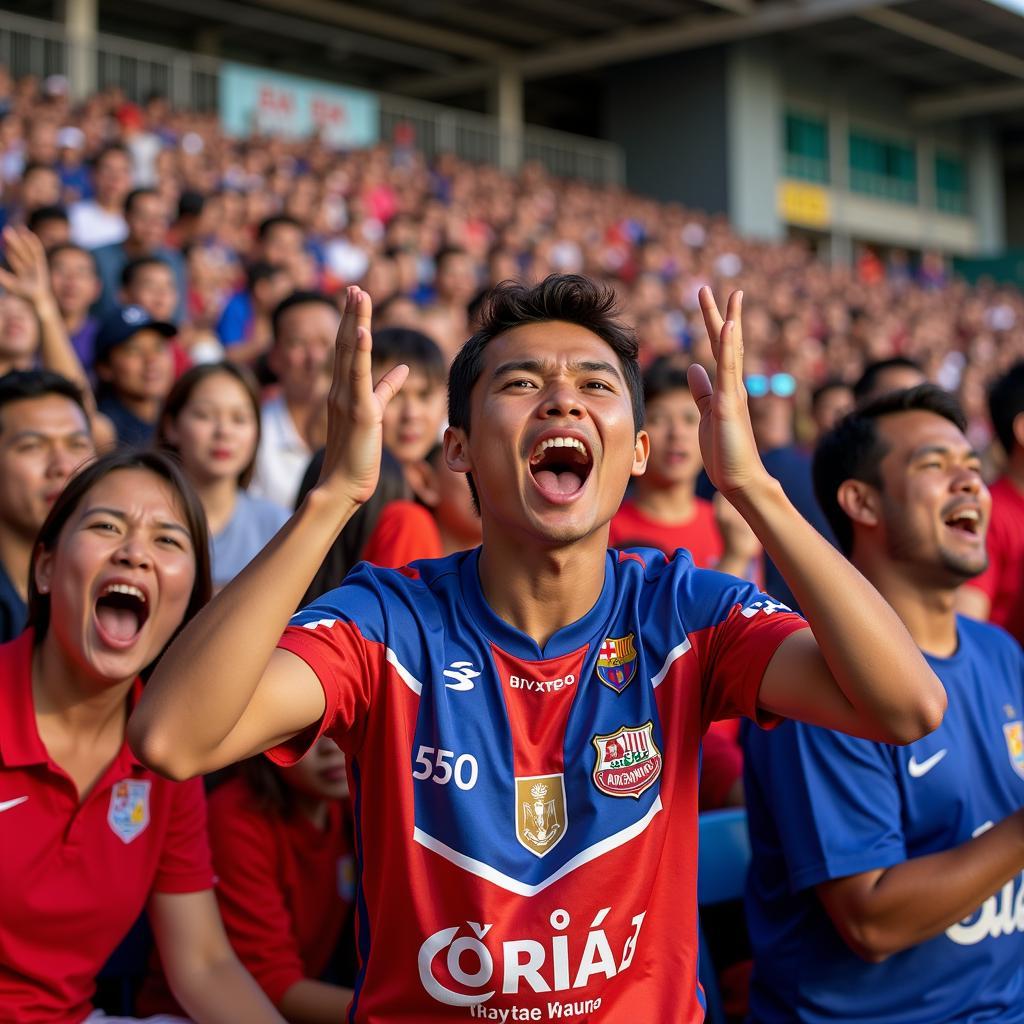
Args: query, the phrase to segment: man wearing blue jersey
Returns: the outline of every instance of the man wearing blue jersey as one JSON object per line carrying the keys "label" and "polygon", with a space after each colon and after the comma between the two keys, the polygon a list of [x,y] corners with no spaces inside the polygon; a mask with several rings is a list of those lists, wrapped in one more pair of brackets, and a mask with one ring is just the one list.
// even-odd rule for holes
{"label": "man wearing blue jersey", "polygon": [[771,735],[753,729],[746,736],[746,790],[754,858],[748,889],[748,920],[756,960],[750,1005],[755,1023],[840,1021],[900,1024],[1024,1021],[1024,659],[1015,641],[999,628],[955,615],[954,598],[959,585],[983,571],[990,501],[955,398],[926,383],[878,398],[846,417],[820,441],[813,463],[817,496],[845,553],[896,610],[948,691],[949,709],[939,730],[903,748],[859,739],[798,722],[785,723]]}
{"label": "man wearing blue jersey", "polygon": [[714,388],[702,367],[692,367],[688,383],[701,414],[700,445],[711,480],[740,511],[792,586],[812,627],[745,581],[694,567],[688,555],[609,551],[607,531],[630,478],[644,472],[648,452],[635,335],[614,316],[614,293],[580,276],[496,288],[451,370],[445,454],[450,469],[470,475],[482,518],[482,547],[392,571],[362,565],[338,588],[289,619],[340,528],[377,485],[384,408],[406,379],[404,366],[371,381],[370,296],[350,289],[337,345],[324,467],[319,482],[274,540],[183,632],[151,676],[129,729],[140,758],[179,778],[205,772],[265,749],[280,763],[290,763],[320,732],[329,732],[347,752],[360,860],[356,916],[361,968],[349,1020],[356,1024],[521,1020],[697,1024],[705,1017],[696,968],[695,834],[700,736],[714,719],[744,715],[768,724],[789,715],[889,742],[910,742],[938,726],[946,703],[941,686],[892,610],[860,575],[801,518],[757,457],[743,385],[739,292],[731,296],[724,319],[707,288],[699,296],[718,366]]}

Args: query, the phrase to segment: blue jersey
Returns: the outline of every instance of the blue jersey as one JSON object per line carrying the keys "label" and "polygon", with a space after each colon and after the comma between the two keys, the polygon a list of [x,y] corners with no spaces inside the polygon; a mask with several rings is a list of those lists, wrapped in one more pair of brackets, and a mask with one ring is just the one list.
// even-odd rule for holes
{"label": "blue jersey", "polygon": [[[712,719],[756,714],[761,677],[778,644],[806,623],[744,581],[694,567],[685,551],[669,561],[658,551],[607,553],[603,592],[587,615],[554,633],[543,648],[493,613],[480,588],[476,550],[394,571],[361,565],[340,587],[297,615],[279,645],[307,661],[324,687],[326,710],[320,726],[348,752],[359,856],[357,934],[361,965],[351,1019],[358,1024],[417,1024],[479,1020],[576,1021],[580,1024],[697,1024],[704,1016],[696,969],[696,825],[700,737]],[[292,761],[318,730],[311,730],[294,743],[271,753],[280,762]]]}
{"label": "blue jersey", "polygon": [[971,915],[934,938],[874,965],[857,957],[840,937],[813,890],[819,884],[949,849],[974,838],[1024,805],[1024,656],[1015,641],[998,627],[958,618],[959,650],[951,658],[927,658],[948,693],[948,709],[940,729],[904,748],[876,743],[797,723],[785,723],[770,736],[751,730],[745,738],[747,799],[754,859],[748,886],[748,921],[756,961],[750,1005],[757,1024],[846,1021],[879,1024],[940,1024],[944,1022],[1024,1022],[1024,875],[1010,882]]}

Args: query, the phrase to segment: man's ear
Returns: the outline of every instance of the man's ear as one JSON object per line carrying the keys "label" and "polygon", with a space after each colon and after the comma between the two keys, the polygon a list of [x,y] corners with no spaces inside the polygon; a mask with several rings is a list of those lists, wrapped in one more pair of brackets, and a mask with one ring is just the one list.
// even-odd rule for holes
{"label": "man's ear", "polygon": [[870,484],[854,479],[848,479],[841,484],[837,492],[837,501],[841,508],[852,522],[868,528],[877,527],[881,521],[881,500],[878,490]]}
{"label": "man's ear", "polygon": [[642,476],[645,472],[650,452],[650,445],[649,436],[646,431],[642,430],[637,432],[635,441],[633,465],[630,472],[630,476],[637,477]]}
{"label": "man's ear", "polygon": [[464,429],[448,426],[445,431],[443,439],[444,456],[448,466],[453,472],[464,473],[472,472],[472,465],[468,451],[468,437]]}

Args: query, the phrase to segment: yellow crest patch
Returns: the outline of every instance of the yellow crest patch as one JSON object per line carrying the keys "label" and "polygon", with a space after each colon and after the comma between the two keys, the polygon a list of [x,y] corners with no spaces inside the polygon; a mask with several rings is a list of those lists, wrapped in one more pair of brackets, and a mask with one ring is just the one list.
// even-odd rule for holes
{"label": "yellow crest patch", "polygon": [[517,839],[525,848],[538,857],[544,857],[564,836],[568,825],[563,780],[563,774],[541,776],[521,777],[515,778]]}

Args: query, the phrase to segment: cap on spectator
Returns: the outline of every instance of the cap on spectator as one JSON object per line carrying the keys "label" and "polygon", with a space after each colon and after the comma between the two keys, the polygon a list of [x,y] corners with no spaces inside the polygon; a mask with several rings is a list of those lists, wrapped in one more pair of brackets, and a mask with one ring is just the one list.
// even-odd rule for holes
{"label": "cap on spectator", "polygon": [[73,126],[68,126],[60,129],[57,136],[58,146],[63,149],[84,149],[85,139],[84,133],[80,128]]}
{"label": "cap on spectator", "polygon": [[114,348],[124,343],[141,330],[148,329],[154,330],[168,338],[177,334],[177,328],[169,322],[156,320],[141,306],[132,305],[119,308],[105,318],[100,327],[96,340],[95,357],[98,362],[104,360]]}
{"label": "cap on spectator", "polygon": [[69,79],[65,76],[60,74],[54,74],[47,77],[43,83],[43,90],[44,94],[51,97],[64,96],[68,94],[70,89]]}

